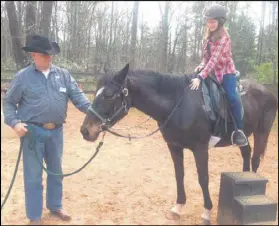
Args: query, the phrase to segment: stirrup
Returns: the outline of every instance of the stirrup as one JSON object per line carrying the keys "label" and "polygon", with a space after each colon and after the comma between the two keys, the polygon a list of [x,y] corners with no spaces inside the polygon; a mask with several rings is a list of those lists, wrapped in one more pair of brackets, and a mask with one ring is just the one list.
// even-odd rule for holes
{"label": "stirrup", "polygon": [[234,130],[232,133],[231,138],[231,142],[233,146],[243,147],[248,145],[248,140],[246,136],[242,130],[237,130],[237,132],[240,132],[245,138],[245,144],[241,145],[238,145],[233,142],[233,137],[236,131]]}

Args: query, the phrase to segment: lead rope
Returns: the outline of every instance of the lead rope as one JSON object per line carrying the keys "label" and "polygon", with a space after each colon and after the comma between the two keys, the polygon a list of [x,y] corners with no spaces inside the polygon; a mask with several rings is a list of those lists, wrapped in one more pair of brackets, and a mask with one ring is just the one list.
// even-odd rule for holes
{"label": "lead rope", "polygon": [[[106,133],[104,132],[101,140],[98,145],[94,154],[93,155],[82,167],[75,171],[71,173],[63,174],[57,174],[50,171],[46,169],[41,161],[39,161],[38,154],[38,150],[35,149],[35,145],[34,140],[36,142],[34,139],[35,135],[34,134],[31,126],[29,124],[28,126],[29,130],[27,130],[32,132],[28,132],[29,136],[31,136],[31,143],[33,144],[33,148],[36,153],[36,156],[38,160],[47,174],[51,174],[52,175],[65,177],[73,175],[79,172],[83,169],[95,158],[103,144],[104,138]],[[9,196],[16,178],[16,176],[18,169],[19,164],[23,148],[23,138],[25,137],[21,137],[20,140],[20,147],[18,156],[12,180],[7,193],[1,205],[1,212]],[[39,137],[42,138],[42,137],[43,136]],[[33,134],[33,139],[32,137]]]}

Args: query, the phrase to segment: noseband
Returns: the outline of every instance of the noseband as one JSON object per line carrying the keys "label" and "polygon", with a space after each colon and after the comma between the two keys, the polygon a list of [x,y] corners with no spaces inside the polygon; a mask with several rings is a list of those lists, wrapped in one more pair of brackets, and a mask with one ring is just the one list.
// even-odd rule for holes
{"label": "noseband", "polygon": [[[111,117],[105,118],[100,115],[92,106],[92,103],[88,109],[88,111],[95,115],[97,117],[102,121],[101,128],[103,132],[112,126],[111,123],[123,112],[126,114],[129,110],[130,106],[129,105],[129,101],[128,97],[129,93],[127,88],[124,86],[125,87],[121,87],[116,95],[117,96],[122,96],[122,102],[121,106],[117,109]],[[114,83],[113,84],[118,87],[120,86]]]}

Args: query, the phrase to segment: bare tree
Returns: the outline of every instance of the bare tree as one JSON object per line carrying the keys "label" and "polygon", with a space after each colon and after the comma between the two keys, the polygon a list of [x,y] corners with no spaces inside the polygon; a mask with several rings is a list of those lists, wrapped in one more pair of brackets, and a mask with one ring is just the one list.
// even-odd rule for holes
{"label": "bare tree", "polygon": [[53,1],[43,1],[42,11],[41,12],[40,31],[44,36],[49,36],[50,34],[50,27],[52,11]]}
{"label": "bare tree", "polygon": [[113,37],[113,33],[114,11],[114,3],[112,0],[111,5],[111,10],[110,23],[109,38],[109,42],[107,50],[107,55],[106,66],[110,68],[111,66],[111,56],[112,50],[111,52]]}
{"label": "bare tree", "polygon": [[[28,43],[31,36],[32,35],[36,33],[36,8],[37,2],[35,1],[27,1],[26,3],[25,20],[25,27],[26,43]],[[26,55],[30,62],[31,59],[29,55]]]}
{"label": "bare tree", "polygon": [[170,55],[168,63],[168,72],[173,72],[175,65],[174,66],[175,62],[175,58],[176,54],[175,53],[177,45],[178,40],[180,37],[182,30],[181,26],[177,26],[175,36],[173,47],[171,52],[170,50]]}
{"label": "bare tree", "polygon": [[22,26],[23,24],[24,7],[24,3],[26,2],[22,1],[15,1],[16,6],[15,4],[17,10],[16,10],[18,18],[18,23],[20,35],[21,34],[23,33],[23,29],[22,28],[24,27]]}
{"label": "bare tree", "polygon": [[1,63],[5,62],[8,59],[13,58],[13,56],[10,37],[9,26],[9,22],[7,18],[7,14],[5,4],[4,2],[1,2]]}
{"label": "bare tree", "polygon": [[[17,57],[17,65],[20,54],[25,54],[15,43],[24,42],[26,36],[33,33],[46,34],[52,39],[58,40],[61,47],[61,53],[57,59],[57,63],[64,65],[71,70],[88,70],[94,72],[101,72],[106,61],[110,68],[118,68],[130,59],[132,67],[143,67],[166,72],[179,72],[190,73],[199,62],[201,57],[203,27],[202,12],[205,6],[209,5],[214,1],[195,2],[190,6],[187,2],[179,3],[158,3],[161,15],[160,20],[154,28],[142,19],[146,15],[138,16],[139,5],[136,1],[132,10],[127,6],[122,7],[116,2],[81,1],[77,2],[58,2],[47,3],[43,1],[21,1],[14,3],[14,8],[8,17],[6,7],[1,7],[1,60],[8,69],[11,65],[9,59]],[[248,73],[256,71],[272,64],[274,74],[264,74],[266,78],[277,82],[278,42],[278,3],[272,1],[262,2],[262,14],[259,18],[260,24],[260,35],[255,28],[255,21],[251,20],[248,15],[252,10],[248,3],[242,9],[237,2],[227,1],[218,1],[230,10],[226,24],[232,41],[232,52],[236,67],[242,72]],[[18,32],[8,28],[14,24],[15,17],[18,22]],[[174,24],[172,17],[176,16],[177,20]],[[0,6],[5,6],[6,2],[2,1]],[[270,13],[264,11],[269,8]],[[260,63],[266,65],[256,65]],[[258,35],[258,44],[256,39]]]}
{"label": "bare tree", "polygon": [[168,21],[169,12],[170,2],[168,1],[165,2],[165,6],[164,13],[162,19],[162,32],[160,50],[161,50],[160,57],[160,71],[165,72],[167,69],[167,64],[168,46],[168,30],[169,26]]}
{"label": "bare tree", "polygon": [[61,26],[62,25],[58,24],[58,2],[56,1],[54,1],[53,6],[54,10],[53,10],[54,12],[52,18],[52,33],[51,31],[54,40],[58,41],[58,33],[59,29]]}
{"label": "bare tree", "polygon": [[257,52],[258,52],[257,59],[257,63],[260,64],[262,60],[261,58],[262,58],[263,43],[264,35],[264,26],[265,12],[265,8],[266,2],[264,1],[262,1],[262,13],[261,17],[260,32],[258,40],[258,45]]}
{"label": "bare tree", "polygon": [[[278,29],[276,21],[276,15],[278,21],[278,2],[274,1],[271,2],[272,14],[272,32],[271,30],[272,40],[273,46],[276,46],[276,42],[277,42],[277,52],[276,49],[276,48],[270,48],[271,58],[272,62],[273,76],[273,85],[275,85],[277,87],[278,84],[276,84],[276,79],[278,71],[278,62],[276,66],[276,52],[278,53]],[[276,38],[276,33],[277,35],[277,41]],[[277,14],[276,12],[277,10]],[[278,57],[277,60],[278,61]]]}
{"label": "bare tree", "polygon": [[9,26],[12,40],[12,44],[15,62],[18,69],[21,68],[23,68],[27,62],[28,61],[27,58],[21,49],[22,47],[22,42],[20,37],[19,24],[18,19],[15,8],[15,4],[14,1],[6,1],[5,4],[9,21]]}
{"label": "bare tree", "polygon": [[185,18],[185,22],[184,33],[185,31],[184,35],[185,33],[184,39],[185,39],[183,47],[184,47],[184,53],[185,59],[184,63],[185,61],[184,73],[188,72],[187,71],[188,65],[188,53],[187,55],[188,49],[188,29],[189,27],[187,26],[188,22],[188,18],[186,16]]}
{"label": "bare tree", "polygon": [[25,26],[26,40],[27,41],[28,36],[34,34],[36,31],[36,8],[37,2],[35,1],[27,1],[26,4],[25,22]]}
{"label": "bare tree", "polygon": [[139,1],[135,1],[134,6],[133,13],[133,17],[131,33],[131,38],[130,55],[130,67],[133,68],[134,68],[135,64],[136,46],[137,36],[138,15],[139,5]]}
{"label": "bare tree", "polygon": [[91,41],[92,43],[91,37],[92,25],[95,19],[94,14],[95,16],[95,10],[98,3],[98,1],[95,1],[91,3],[90,7],[91,11],[89,11],[90,17],[88,17],[88,37],[87,44],[88,42],[87,51],[87,60],[88,58],[87,66],[87,70],[92,67],[89,67],[91,60],[91,55],[90,57],[91,50],[90,52],[91,48]]}

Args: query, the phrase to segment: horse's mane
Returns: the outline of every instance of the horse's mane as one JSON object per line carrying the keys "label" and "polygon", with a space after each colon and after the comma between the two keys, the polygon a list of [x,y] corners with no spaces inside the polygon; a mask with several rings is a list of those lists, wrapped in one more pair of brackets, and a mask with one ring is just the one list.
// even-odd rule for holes
{"label": "horse's mane", "polygon": [[[185,86],[189,85],[190,81],[194,76],[194,74],[179,74],[163,73],[148,69],[136,69],[134,70],[129,70],[128,74],[128,78],[132,81],[138,79],[136,78],[141,78],[144,82],[149,84],[152,87],[158,92],[161,93],[161,92],[165,93],[177,91],[177,92],[181,92],[184,88]],[[111,72],[109,73],[108,73],[104,76],[102,76],[101,81],[102,85],[112,81],[115,74],[115,72]]]}

